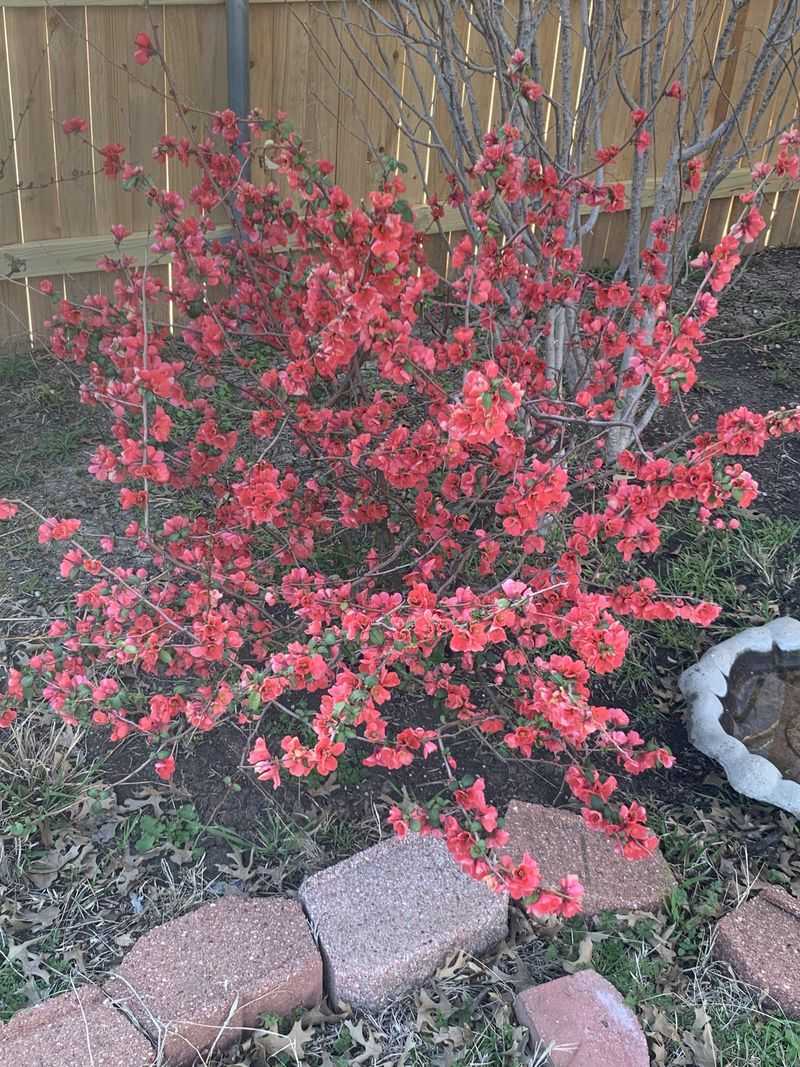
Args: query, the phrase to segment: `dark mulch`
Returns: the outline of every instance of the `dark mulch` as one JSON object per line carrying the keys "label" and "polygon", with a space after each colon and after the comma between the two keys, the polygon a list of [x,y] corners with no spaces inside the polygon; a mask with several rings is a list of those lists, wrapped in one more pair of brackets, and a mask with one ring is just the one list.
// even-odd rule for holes
{"label": "dark mulch", "polygon": [[[752,256],[734,284],[720,296],[720,314],[708,327],[709,343],[704,346],[697,387],[685,398],[686,413],[700,415],[699,428],[711,428],[720,414],[743,405],[761,412],[800,405],[800,293],[797,282],[800,265],[800,248],[764,251]],[[795,434],[773,444],[761,455],[744,463],[757,479],[762,491],[757,507],[775,517],[800,518],[800,438]],[[686,420],[678,420],[671,409],[668,424],[676,430]],[[652,426],[654,438],[662,429],[657,419]]]}

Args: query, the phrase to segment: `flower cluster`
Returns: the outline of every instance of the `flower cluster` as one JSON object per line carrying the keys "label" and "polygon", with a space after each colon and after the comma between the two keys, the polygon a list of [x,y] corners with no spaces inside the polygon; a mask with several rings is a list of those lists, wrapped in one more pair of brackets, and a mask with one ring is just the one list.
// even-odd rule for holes
{"label": "flower cluster", "polygon": [[[452,741],[479,736],[517,758],[548,756],[561,764],[588,826],[610,836],[631,859],[647,854],[656,844],[640,805],[617,803],[615,768],[630,775],[673,762],[669,751],[640,737],[623,710],[593,702],[592,679],[618,669],[627,653],[629,619],[713,622],[715,606],[661,595],[651,578],[605,589],[597,561],[615,555],[624,562],[656,551],[669,509],[688,508],[704,522],[727,526],[758,488],[733,457],[754,455],[771,439],[800,428],[800,413],[734,411],[685,446],[648,453],[640,442],[611,462],[604,448],[622,394],[645,391],[662,406],[693,385],[705,328],[743,248],[761,228],[756,198],[711,255],[689,311],[675,316],[661,259],[680,221],[656,218],[638,290],[587,274],[563,223],[581,206],[622,207],[621,188],[564,176],[519,150],[519,132],[509,127],[487,134],[469,209],[475,232],[457,246],[446,283],[432,270],[396,167],[388,166],[379,187],[358,205],[335,183],[330,163],[313,161],[287,122],[250,117],[251,151],[268,151],[277,181],[257,186],[243,176],[237,116],[220,112],[208,141],[162,137],[153,158],[197,170],[188,201],[125,160],[121,144],[99,149],[105,175],[148,197],[158,213],[151,255],[172,257],[169,281],[125,256],[125,228],[113,230],[119,254],[101,264],[113,277],[113,292],[72,304],[53,295],[52,350],[78,368],[84,402],[107,409],[111,431],[90,462],[93,476],[117,486],[127,542],[141,562],[121,566],[107,537],[88,550],[73,518],[40,516],[39,541],[63,543],[62,574],[77,582],[72,613],[52,623],[49,645],[11,671],[0,704],[0,724],[8,725],[26,702],[41,701],[68,723],[92,724],[116,741],[135,731],[150,740],[156,773],[167,780],[175,772],[181,736],[232,720],[255,731],[249,762],[254,773],[277,789],[286,777],[323,778],[354,753],[368,766],[394,772],[421,760],[442,759],[453,788],[432,802],[398,804],[388,817],[397,832],[437,833],[469,874],[503,888],[536,914],[575,914],[582,888],[568,873],[558,886],[544,886],[533,858],[512,859],[497,810],[485,798],[485,782],[461,778]],[[580,326],[579,381],[571,394],[553,377],[548,345],[554,309],[574,317]],[[497,207],[513,211],[521,198],[532,204],[515,240],[500,242],[490,219]],[[793,171],[797,144],[789,138],[781,148],[784,172]],[[232,237],[218,234],[216,220],[221,209],[232,211]],[[278,711],[295,717],[293,734],[274,729]],[[13,519],[23,502],[0,500],[0,519]],[[154,46],[140,34],[136,59],[146,63]],[[518,77],[529,100],[542,95],[540,85]],[[637,144],[644,144],[646,115],[635,116]],[[86,123],[74,118],[64,131],[82,136]]]}

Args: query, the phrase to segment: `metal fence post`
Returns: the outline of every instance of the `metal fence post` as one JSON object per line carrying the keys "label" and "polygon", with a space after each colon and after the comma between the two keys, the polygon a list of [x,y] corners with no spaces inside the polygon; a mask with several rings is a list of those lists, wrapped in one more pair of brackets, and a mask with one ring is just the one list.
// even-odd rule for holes
{"label": "metal fence post", "polygon": [[[250,110],[250,85],[249,0],[226,0],[227,60],[228,106],[241,120],[245,119]],[[250,140],[246,121],[240,121],[240,141]],[[250,179],[250,162],[249,157],[244,163],[244,177]]]}

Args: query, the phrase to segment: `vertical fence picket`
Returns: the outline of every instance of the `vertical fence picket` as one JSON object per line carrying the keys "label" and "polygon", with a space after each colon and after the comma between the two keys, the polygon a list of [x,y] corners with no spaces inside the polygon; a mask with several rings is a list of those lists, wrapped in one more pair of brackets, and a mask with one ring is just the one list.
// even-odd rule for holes
{"label": "vertical fence picket", "polygon": [[9,45],[9,63],[13,105],[17,122],[16,137],[16,150],[21,183],[22,237],[25,242],[62,237],[51,112],[49,76],[47,57],[46,10],[42,8],[6,8],[6,22]]}
{"label": "vertical fence picket", "polygon": [[[47,14],[44,8],[7,9],[6,24],[9,46],[8,60],[11,80],[13,105],[17,122],[15,137],[17,162],[20,181],[21,231],[25,242],[63,237],[60,208],[60,192],[52,122],[51,91],[47,43]],[[49,304],[34,285],[29,285],[28,305],[30,313],[30,328],[35,335],[39,334],[49,311]],[[57,288],[61,288],[64,282],[59,275],[50,279]]]}
{"label": "vertical fence picket", "polygon": [[307,21],[307,32],[309,36],[309,64],[307,94],[305,105],[305,127],[304,134],[315,156],[335,163],[337,156],[339,117],[339,79],[342,51],[332,20],[337,4],[308,4]]}
{"label": "vertical fence picket", "polygon": [[[166,132],[178,138],[187,137],[195,142],[202,141],[211,131],[211,113],[225,108],[227,103],[227,56],[224,7],[219,5],[165,7],[163,36],[168,74],[166,114]],[[188,205],[191,191],[200,179],[200,172],[193,162],[187,167],[174,158],[167,163],[168,173],[161,173],[160,180],[182,196]],[[221,208],[213,217],[220,223],[227,221],[225,212]],[[177,103],[172,95],[173,87],[178,97]]]}
{"label": "vertical fence picket", "polygon": [[[3,254],[2,245],[16,245],[21,239],[14,146],[15,119],[10,95],[8,91],[9,77],[5,47],[5,32],[0,37],[0,276],[8,277],[12,265]],[[24,281],[0,281],[0,336],[7,341],[12,339],[27,338],[30,326],[28,314],[26,287]]]}
{"label": "vertical fence picket", "polygon": [[[85,6],[62,0],[61,7],[13,0],[3,8],[3,39],[0,43],[0,198],[0,247],[32,241],[58,241],[104,234],[116,222],[139,234],[151,226],[155,215],[144,197],[92,172],[100,162],[90,145],[123,144],[126,157],[186,197],[197,178],[172,160],[165,174],[151,158],[151,148],[164,132],[202,137],[209,127],[209,114],[227,104],[225,10],[223,2],[155,4],[90,2]],[[407,165],[408,200],[423,205],[427,188],[447,196],[446,165],[432,148],[420,117],[432,114],[452,147],[443,97],[433,91],[433,75],[416,50],[382,32],[380,18],[389,0],[372,0],[372,16],[358,1],[281,0],[251,4],[251,101],[268,117],[284,109],[302,133],[311,155],[333,160],[342,186],[358,200],[375,184],[378,148]],[[707,130],[720,121],[748,78],[751,58],[760,46],[776,0],[742,6],[706,122]],[[479,124],[486,128],[499,119],[499,97],[487,44],[471,23],[469,5],[457,10],[456,48],[472,62],[471,89]],[[743,122],[756,118],[754,158],[763,158],[768,149],[760,147],[800,106],[789,68],[770,93],[764,78]],[[688,92],[696,98],[734,0],[714,4],[699,0],[697,27],[692,43]],[[19,272],[20,285],[0,279],[0,325],[9,333],[40,325],[45,302]],[[538,27],[536,42],[544,87],[557,96],[560,91],[560,57],[566,45],[558,4],[550,3]],[[800,198],[795,190],[773,190],[766,200],[768,226],[756,247],[800,241]],[[628,213],[601,217],[586,244],[587,263],[613,262],[624,246]],[[621,143],[631,132],[630,108],[616,84],[616,70],[606,76],[602,142]],[[705,244],[716,241],[740,203],[738,184],[733,193],[715,198],[706,212],[701,235]],[[108,278],[90,270],[76,243],[76,275],[52,279],[71,299],[108,286]],[[569,42],[574,58],[573,105],[587,77],[579,0],[571,0]],[[136,32],[151,32],[154,24],[163,42],[170,78],[154,62],[140,68],[132,59]],[[661,90],[676,74],[685,44],[679,23],[688,0],[675,0],[678,24],[669,31],[660,72]],[[654,179],[663,167],[676,119],[668,103],[657,119],[649,168]],[[620,0],[623,22],[633,45],[641,36],[639,0]],[[433,235],[427,242],[441,270],[461,233],[455,228],[443,239]],[[87,141],[61,132],[61,122],[75,115],[92,119]],[[606,179],[622,179],[633,155],[630,148],[606,168]],[[618,66],[631,91],[638,90],[635,52]],[[520,13],[516,1],[503,6],[504,25],[513,42]],[[418,98],[414,108],[403,108],[385,79]],[[546,149],[555,148],[555,123],[544,104]],[[275,176],[255,165],[253,179],[262,184]],[[421,0],[429,22],[437,13],[431,0]],[[617,48],[607,27],[604,39],[610,55]],[[179,108],[171,95],[170,79],[184,105]]]}
{"label": "vertical fence picket", "polygon": [[[149,29],[148,13],[143,7],[91,7],[87,11],[92,112],[92,134],[95,145],[122,144],[125,148],[125,158],[144,167],[148,173],[156,167],[151,158],[151,150],[166,129],[165,84],[163,73],[157,64],[138,67],[133,60],[135,34]],[[153,219],[152,210],[140,194],[128,192],[117,182],[99,176],[97,206],[99,232],[105,232],[114,224],[121,224],[133,231],[147,229]],[[163,7],[159,5],[148,9],[153,20],[163,28]]]}
{"label": "vertical fence picket", "polygon": [[62,129],[63,121],[75,117],[90,119],[90,97],[86,34],[86,10],[82,7],[61,7],[47,10],[48,46],[52,87],[54,140],[60,180],[59,188],[61,232],[64,237],[76,237],[97,232],[97,213],[93,172],[97,166],[93,151],[84,136],[65,134]]}

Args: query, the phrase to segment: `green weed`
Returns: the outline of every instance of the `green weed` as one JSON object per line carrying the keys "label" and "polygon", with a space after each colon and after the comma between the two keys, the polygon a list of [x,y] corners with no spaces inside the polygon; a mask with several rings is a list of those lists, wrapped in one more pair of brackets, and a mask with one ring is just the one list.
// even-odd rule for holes
{"label": "green weed", "polygon": [[800,1023],[781,1018],[759,1017],[748,1011],[746,1017],[719,1033],[719,1043],[720,1063],[739,1063],[748,1067],[793,1067],[800,1062]]}
{"label": "green weed", "polygon": [[47,839],[55,826],[66,821],[79,805],[100,808],[107,797],[108,789],[100,780],[97,767],[83,756],[79,743],[79,735],[65,725],[39,723],[31,716],[16,723],[7,733],[4,746],[0,751],[0,822],[2,833],[22,845],[36,838]]}
{"label": "green weed", "polygon": [[3,954],[3,947],[0,941],[0,1022],[7,1022],[15,1012],[25,1007],[28,1002],[25,993],[27,982],[21,970]]}
{"label": "green weed", "polygon": [[[739,531],[718,531],[700,526],[695,521],[675,519],[666,532],[662,549],[633,572],[635,579],[653,573],[663,595],[713,601],[723,609],[718,620],[707,632],[681,621],[630,622],[631,640],[624,664],[612,677],[616,693],[636,694],[638,713],[647,712],[647,699],[665,687],[674,691],[674,680],[680,670],[694,660],[705,646],[737,629],[764,623],[779,614],[782,599],[791,591],[800,574],[800,522],[743,512]],[[598,572],[598,582],[605,589],[631,579],[630,571],[624,574],[618,557],[610,548]]]}
{"label": "green weed", "polygon": [[163,816],[158,816],[147,813],[136,813],[127,821],[122,831],[121,840],[123,845],[131,844],[137,853],[149,853],[168,845],[180,850],[190,848],[199,855],[196,842],[205,829],[193,804],[185,804],[176,808],[173,812]]}

